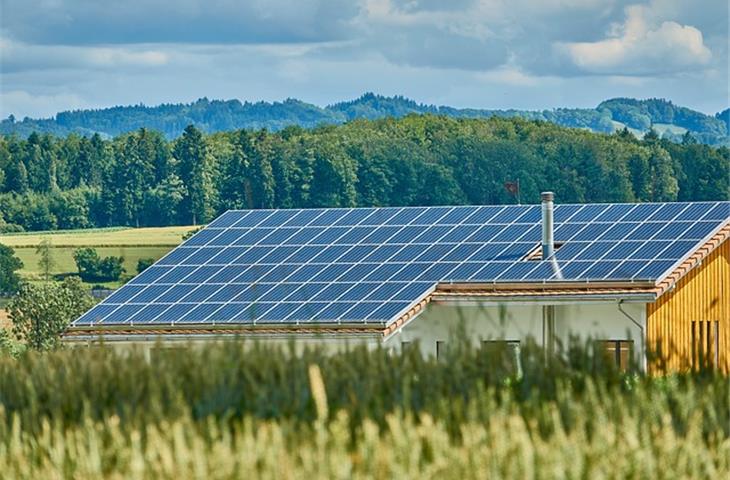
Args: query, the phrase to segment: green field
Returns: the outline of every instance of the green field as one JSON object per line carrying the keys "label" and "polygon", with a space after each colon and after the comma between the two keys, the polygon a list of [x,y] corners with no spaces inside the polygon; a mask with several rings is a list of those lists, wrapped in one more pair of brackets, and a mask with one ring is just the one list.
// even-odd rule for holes
{"label": "green field", "polygon": [[[22,277],[31,281],[40,279],[41,271],[38,266],[39,258],[35,248],[44,239],[50,239],[53,249],[55,266],[52,273],[56,275],[76,273],[76,266],[73,257],[74,250],[83,247],[95,247],[100,256],[124,256],[125,278],[135,275],[138,260],[142,258],[158,259],[180,243],[184,234],[196,228],[191,226],[176,226],[174,227],[144,228],[118,228],[52,232],[35,232],[1,235],[0,243],[13,247],[18,257],[23,261],[24,267],[20,272]],[[103,284],[110,287],[118,286],[119,282],[112,282]]]}
{"label": "green field", "polygon": [[727,377],[707,372],[655,377],[619,372],[584,350],[573,349],[546,362],[544,352],[533,345],[521,352],[524,373],[516,377],[506,356],[451,341],[443,358],[422,357],[415,348],[401,354],[363,347],[330,355],[319,349],[309,349],[298,356],[285,349],[229,343],[194,348],[157,346],[148,357],[141,351],[114,351],[104,348],[72,348],[43,355],[29,354],[16,358],[0,357],[0,477],[11,479],[224,479],[247,478],[278,479],[609,479],[730,478],[730,382]]}

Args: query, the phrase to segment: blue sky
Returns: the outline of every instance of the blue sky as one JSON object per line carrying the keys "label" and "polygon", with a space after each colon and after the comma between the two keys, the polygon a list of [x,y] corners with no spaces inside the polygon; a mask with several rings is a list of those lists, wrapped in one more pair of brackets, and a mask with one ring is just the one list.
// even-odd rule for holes
{"label": "blue sky", "polygon": [[604,99],[618,96],[661,97],[711,114],[728,107],[728,5],[726,0],[446,0],[304,0],[292,1],[270,0],[0,0],[0,117],[50,116],[60,110],[144,103],[188,102],[204,96],[208,98],[275,101],[291,97],[321,105],[354,98],[367,91],[389,95],[400,94],[421,102],[460,107],[535,109],[562,107],[592,107]]}

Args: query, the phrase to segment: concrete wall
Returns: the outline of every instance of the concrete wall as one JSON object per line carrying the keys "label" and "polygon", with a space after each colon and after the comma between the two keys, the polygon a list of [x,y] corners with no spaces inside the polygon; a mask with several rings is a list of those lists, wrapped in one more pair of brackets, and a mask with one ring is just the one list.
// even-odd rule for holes
{"label": "concrete wall", "polygon": [[[125,339],[111,338],[104,339],[104,346],[123,352],[135,350],[141,351],[149,358],[153,358],[157,350],[180,348],[195,348],[208,346],[214,343],[237,342],[245,349],[250,348],[258,343],[280,347],[288,351],[293,344],[295,354],[300,354],[307,348],[313,347],[320,348],[329,353],[334,353],[344,350],[349,347],[365,346],[371,349],[376,348],[380,343],[381,337],[368,335],[354,336],[314,335],[305,334],[301,335],[263,336],[251,337],[224,335],[218,336],[208,335],[204,336],[182,335],[151,335],[142,337]],[[92,340],[68,339],[63,342],[68,346],[78,348],[98,346],[102,344],[97,337]]]}
{"label": "concrete wall", "polygon": [[[542,303],[526,303],[522,304],[508,303],[499,304],[470,302],[461,304],[432,303],[418,316],[384,341],[393,348],[400,348],[402,342],[414,342],[418,340],[424,353],[436,355],[436,341],[448,341],[450,334],[461,326],[469,337],[474,339],[475,344],[482,340],[518,340],[524,342],[530,336],[539,344],[543,344]],[[622,340],[634,339],[634,353],[637,361],[643,360],[643,346],[641,329],[620,311],[616,302],[583,302],[555,305],[555,337],[566,345],[572,334],[580,339]],[[641,325],[645,327],[645,303],[622,304],[623,310]]]}

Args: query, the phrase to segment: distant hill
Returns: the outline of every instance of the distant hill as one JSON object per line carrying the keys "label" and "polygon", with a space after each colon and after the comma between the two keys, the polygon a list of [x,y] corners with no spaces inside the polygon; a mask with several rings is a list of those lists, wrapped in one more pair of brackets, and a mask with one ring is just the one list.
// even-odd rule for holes
{"label": "distant hill", "polygon": [[371,119],[429,113],[459,118],[518,117],[551,122],[559,125],[607,133],[626,128],[639,137],[653,127],[661,136],[679,141],[687,131],[700,142],[712,145],[730,145],[730,109],[712,116],[677,105],[663,99],[640,100],[627,98],[617,98],[604,101],[594,109],[564,108],[540,111],[465,109],[421,104],[401,96],[388,97],[367,93],[357,99],[321,107],[290,98],[282,102],[241,102],[237,100],[210,100],[205,97],[189,104],[164,104],[152,107],[142,105],[113,107],[104,109],[64,111],[49,119],[25,119],[18,121],[11,117],[0,122],[0,133],[27,136],[34,131],[66,135],[73,132],[85,135],[99,133],[106,137],[113,136],[144,127],[161,131],[170,139],[179,136],[187,125],[192,124],[209,133],[243,128],[252,129],[266,128],[274,132],[293,125],[309,128],[329,124],[338,124],[357,119]]}

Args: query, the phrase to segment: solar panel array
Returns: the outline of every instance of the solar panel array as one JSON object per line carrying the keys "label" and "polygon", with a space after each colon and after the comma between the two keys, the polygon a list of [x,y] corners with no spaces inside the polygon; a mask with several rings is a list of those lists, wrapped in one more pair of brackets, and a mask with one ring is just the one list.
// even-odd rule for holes
{"label": "solar panel array", "polygon": [[541,241],[540,206],[479,206],[228,211],[74,322],[74,326],[93,325],[276,324],[389,323],[442,282],[547,282],[563,280],[655,280],[671,269],[730,218],[730,202],[687,203],[556,205],[555,211],[556,262],[526,259]]}

